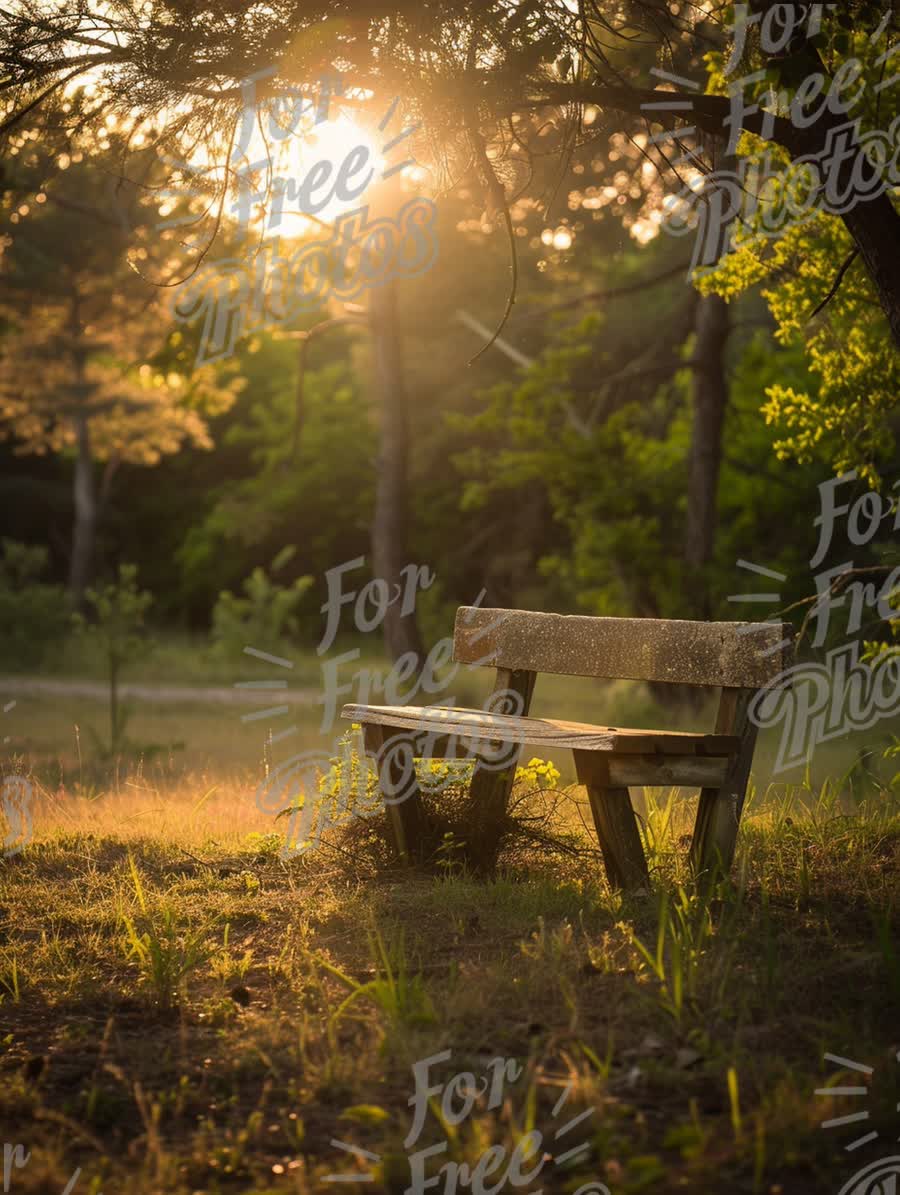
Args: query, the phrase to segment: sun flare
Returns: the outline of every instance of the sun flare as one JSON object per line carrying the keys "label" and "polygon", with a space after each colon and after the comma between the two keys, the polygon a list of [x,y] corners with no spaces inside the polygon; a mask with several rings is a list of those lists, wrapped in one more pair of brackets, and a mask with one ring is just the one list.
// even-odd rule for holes
{"label": "sun flare", "polygon": [[309,232],[311,225],[332,222],[345,212],[366,204],[365,193],[342,199],[335,184],[341,177],[355,172],[358,183],[368,176],[373,183],[382,177],[387,165],[382,153],[382,146],[368,130],[342,112],[333,119],[315,126],[309,133],[292,135],[280,144],[277,156],[273,154],[274,191],[267,205],[266,235],[300,236]]}

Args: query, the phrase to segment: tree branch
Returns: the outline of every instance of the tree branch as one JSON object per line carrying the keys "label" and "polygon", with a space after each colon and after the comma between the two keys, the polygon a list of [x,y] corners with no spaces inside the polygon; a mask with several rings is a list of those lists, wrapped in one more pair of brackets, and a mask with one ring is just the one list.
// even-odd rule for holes
{"label": "tree branch", "polygon": [[522,318],[534,319],[547,313],[570,309],[586,302],[602,302],[638,292],[660,284],[683,272],[690,271],[691,265],[690,261],[686,260],[658,274],[616,287],[603,290],[590,291],[578,297],[542,307]]}
{"label": "tree branch", "polygon": [[848,270],[855,260],[859,253],[859,247],[854,247],[841,266],[830,289],[826,295],[809,316],[807,322],[809,322],[819,314],[836,295]]}

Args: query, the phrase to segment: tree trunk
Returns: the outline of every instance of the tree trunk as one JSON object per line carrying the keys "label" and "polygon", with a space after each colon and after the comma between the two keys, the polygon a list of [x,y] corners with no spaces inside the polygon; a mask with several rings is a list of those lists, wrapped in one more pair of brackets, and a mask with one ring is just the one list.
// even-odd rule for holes
{"label": "tree trunk", "polygon": [[728,303],[717,295],[702,295],[697,306],[693,382],[693,414],[690,450],[685,549],[685,562],[690,570],[695,570],[691,588],[695,596],[695,615],[708,619],[711,609],[708,580],[703,574],[713,555],[717,518],[717,494],[722,452],[722,435],[728,392],[724,361],[724,353],[730,328]]}
{"label": "tree trunk", "polygon": [[97,522],[97,501],[88,416],[84,411],[74,416],[76,439],[76,452],[73,493],[74,501],[74,521],[70,565],[69,588],[75,608],[81,610],[84,604],[84,592],[92,577],[94,558]]}
{"label": "tree trunk", "polygon": [[[380,437],[376,479],[375,508],[371,540],[374,575],[387,582],[391,595],[404,592],[403,570],[408,563],[407,532],[409,503],[408,482],[408,421],[407,398],[403,380],[403,369],[395,283],[372,287],[370,294],[370,319],[374,350],[375,376],[380,412]],[[421,666],[424,653],[415,610],[404,612],[402,599],[389,605],[383,624],[385,645],[393,661],[410,652],[415,653]]]}
{"label": "tree trunk", "polygon": [[870,200],[858,203],[843,215],[843,220],[865,264],[889,323],[895,344],[900,347],[900,252],[897,247],[900,236],[900,219],[888,195],[884,194]]}

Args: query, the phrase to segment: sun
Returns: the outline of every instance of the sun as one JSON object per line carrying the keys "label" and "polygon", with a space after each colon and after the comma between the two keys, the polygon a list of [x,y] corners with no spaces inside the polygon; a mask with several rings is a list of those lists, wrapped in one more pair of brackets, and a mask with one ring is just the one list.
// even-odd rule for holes
{"label": "sun", "polygon": [[269,116],[267,137],[261,119],[244,140],[239,160],[233,163],[231,215],[260,231],[264,238],[278,237],[293,238],[308,235],[315,226],[330,225],[345,213],[368,206],[380,184],[396,177],[400,185],[420,182],[424,172],[410,153],[408,139],[421,127],[417,124],[403,128],[395,98],[376,125],[364,124],[336,108],[324,120],[307,120],[283,132]]}
{"label": "sun", "polygon": [[281,143],[272,171],[276,181],[265,235],[299,236],[307,234],[313,224],[330,224],[341,215],[366,203],[365,187],[360,193],[360,184],[369,179],[368,186],[384,176],[387,167],[381,144],[370,131],[342,112],[329,121],[318,124],[305,134],[295,134]]}
{"label": "sun", "polygon": [[376,204],[384,182],[394,179],[401,190],[421,185],[429,173],[412,156],[409,139],[422,127],[418,122],[404,127],[397,96],[378,119],[375,113],[372,122],[355,119],[338,105],[312,108],[288,93],[260,104],[246,106],[236,122],[224,158],[213,161],[205,147],[198,147],[192,160],[163,156],[172,173],[172,186],[159,190],[159,230],[178,228],[181,243],[192,250],[203,249],[206,233],[197,227],[212,210],[208,188],[196,185],[203,178],[227,179],[217,220],[243,228],[253,242],[302,239],[324,227],[329,228],[345,214]]}

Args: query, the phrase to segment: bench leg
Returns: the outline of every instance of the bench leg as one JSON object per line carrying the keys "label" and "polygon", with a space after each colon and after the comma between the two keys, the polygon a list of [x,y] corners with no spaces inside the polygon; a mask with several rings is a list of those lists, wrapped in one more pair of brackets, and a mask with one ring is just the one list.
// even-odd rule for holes
{"label": "bench leg", "polygon": [[[475,840],[467,844],[469,857],[475,870],[486,873],[493,869],[500,846],[511,791],[514,783],[521,748],[510,743],[505,766],[499,769],[495,766],[477,763],[470,784],[468,805],[470,823],[476,829]],[[487,707],[497,713],[514,713],[520,716],[528,715],[537,673],[523,670],[498,669],[493,692]]]}
{"label": "bench leg", "polygon": [[649,878],[645,854],[628,788],[610,786],[608,782],[608,763],[603,755],[575,750],[574,755],[578,779],[587,789],[593,818],[610,886],[630,890],[649,887]]}
{"label": "bench leg", "polygon": [[691,861],[696,876],[728,875],[733,861],[739,827],[757,735],[757,727],[749,719],[748,710],[756,691],[743,689],[723,689],[716,724],[716,733],[739,735],[741,742],[737,754],[731,759],[721,788],[705,788],[701,790],[691,849]]}
{"label": "bench leg", "polygon": [[376,759],[381,791],[385,801],[390,836],[398,860],[408,865],[425,860],[429,847],[428,820],[414,771],[414,739],[391,727],[378,724],[364,724],[363,729],[366,754]]}

